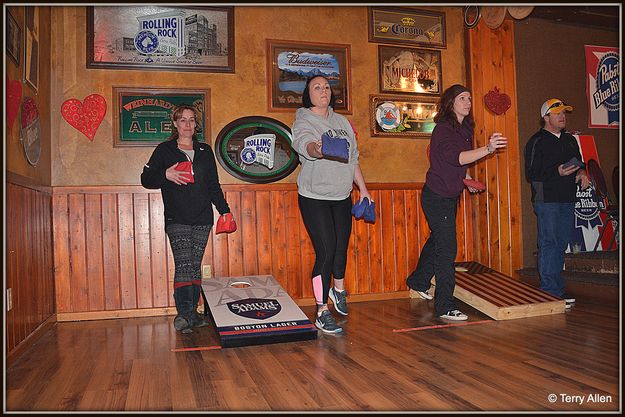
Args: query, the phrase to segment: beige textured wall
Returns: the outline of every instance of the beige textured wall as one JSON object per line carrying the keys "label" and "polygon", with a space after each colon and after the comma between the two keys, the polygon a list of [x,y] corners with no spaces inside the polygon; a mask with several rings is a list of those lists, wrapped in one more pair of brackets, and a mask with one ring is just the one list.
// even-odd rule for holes
{"label": "beige textured wall", "polygon": [[[294,119],[294,112],[268,112],[266,90],[266,39],[351,44],[352,114],[347,116],[358,129],[362,168],[367,182],[399,182],[424,181],[427,165],[425,154],[428,140],[419,139],[371,138],[370,133],[368,94],[379,93],[378,82],[377,44],[368,42],[368,16],[366,7],[292,7],[272,6],[259,7],[237,6],[235,12],[235,74],[86,69],[86,7],[52,7],[52,37],[57,40],[52,46],[52,185],[139,185],[139,175],[153,148],[114,148],[112,132],[112,86],[211,88],[211,138],[213,142],[223,126],[239,117],[257,115],[272,117],[291,126]],[[93,142],[67,124],[60,116],[59,110],[63,101],[73,97],[81,100],[93,93],[101,94],[108,103],[107,113]],[[459,81],[465,83],[464,38],[461,7],[429,7],[446,12],[447,48],[442,51],[443,88]],[[243,183],[219,167],[220,181],[225,184]],[[296,182],[297,171],[280,182]]]}

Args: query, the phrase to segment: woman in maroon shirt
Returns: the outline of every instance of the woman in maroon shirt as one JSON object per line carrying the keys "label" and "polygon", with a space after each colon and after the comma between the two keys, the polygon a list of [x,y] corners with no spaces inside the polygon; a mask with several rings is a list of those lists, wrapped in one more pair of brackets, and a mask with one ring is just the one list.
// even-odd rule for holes
{"label": "woman in maroon shirt", "polygon": [[[486,146],[473,149],[474,122],[470,113],[472,104],[470,91],[464,86],[457,84],[446,89],[437,106],[437,113],[434,119],[436,126],[433,131],[430,146],[430,167],[426,175],[426,181],[422,192],[421,205],[431,231],[430,236],[422,250],[417,267],[407,279],[407,285],[428,301],[434,298],[436,315],[443,319],[459,321],[467,320],[467,316],[456,308],[453,294],[455,285],[454,264],[457,251],[456,234],[456,214],[459,197],[463,190],[465,178],[471,178],[467,170],[468,165],[506,146],[508,140],[499,133],[492,133]],[[428,293],[432,276],[436,276],[436,284],[434,297]],[[468,186],[470,192],[477,192],[480,190]]]}

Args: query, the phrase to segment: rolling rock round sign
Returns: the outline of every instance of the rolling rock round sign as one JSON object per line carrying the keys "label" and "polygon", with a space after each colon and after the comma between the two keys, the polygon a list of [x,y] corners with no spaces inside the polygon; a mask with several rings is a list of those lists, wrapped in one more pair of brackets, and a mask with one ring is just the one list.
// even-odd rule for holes
{"label": "rolling rock round sign", "polygon": [[215,323],[222,347],[232,347],[283,342],[314,339],[318,336],[315,327],[273,276],[269,275],[250,276],[217,278],[203,281],[202,285],[212,317]]}

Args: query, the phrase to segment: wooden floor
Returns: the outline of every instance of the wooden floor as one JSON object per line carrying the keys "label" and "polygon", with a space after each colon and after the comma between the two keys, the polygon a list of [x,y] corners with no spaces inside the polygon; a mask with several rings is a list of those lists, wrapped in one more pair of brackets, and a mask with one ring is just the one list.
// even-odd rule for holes
{"label": "wooden floor", "polygon": [[[6,411],[138,411],[222,410],[273,411],[424,411],[443,410],[468,411],[483,410],[524,411],[618,411],[622,408],[619,387],[619,311],[617,306],[578,303],[571,311],[561,314],[496,322],[460,302],[461,309],[470,315],[469,322],[487,321],[470,325],[398,332],[392,330],[444,324],[434,317],[432,301],[403,299],[350,304],[350,316],[342,321],[346,331],[342,336],[320,335],[317,340],[237,348],[174,352],[175,348],[216,346],[220,343],[212,327],[200,329],[190,335],[178,334],[172,327],[172,317],[161,317],[58,323],[13,363],[6,373]],[[312,307],[303,307],[304,311],[312,318]]]}

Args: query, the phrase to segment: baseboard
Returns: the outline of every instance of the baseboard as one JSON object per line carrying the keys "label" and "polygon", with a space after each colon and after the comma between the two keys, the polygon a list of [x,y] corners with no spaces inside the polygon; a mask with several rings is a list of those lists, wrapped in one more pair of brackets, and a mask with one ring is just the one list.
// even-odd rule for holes
{"label": "baseboard", "polygon": [[57,321],[61,322],[72,321],[96,320],[129,318],[176,315],[176,307],[164,307],[162,308],[137,309],[100,311],[88,312],[64,313],[57,313]]}
{"label": "baseboard", "polygon": [[[376,301],[395,299],[409,298],[409,290],[403,291],[398,291],[387,293],[360,294],[348,295],[348,302],[351,303],[357,302]],[[311,306],[316,305],[316,300],[312,297],[307,298],[294,300],[298,306]]]}
{"label": "baseboard", "polygon": [[[88,312],[62,313],[57,313],[57,322],[75,321],[131,318],[161,316],[175,315],[176,311],[175,307],[164,307],[162,308],[136,309],[126,310],[115,310]],[[363,294],[349,295],[349,302],[360,302],[407,298],[409,297],[409,291],[398,291],[389,293]],[[316,304],[313,297],[294,300],[298,306],[312,306]]]}
{"label": "baseboard", "polygon": [[46,333],[57,321],[56,315],[53,314],[41,324],[29,335],[21,342],[7,354],[6,361],[6,366],[7,368],[14,364],[17,359],[30,347]]}

